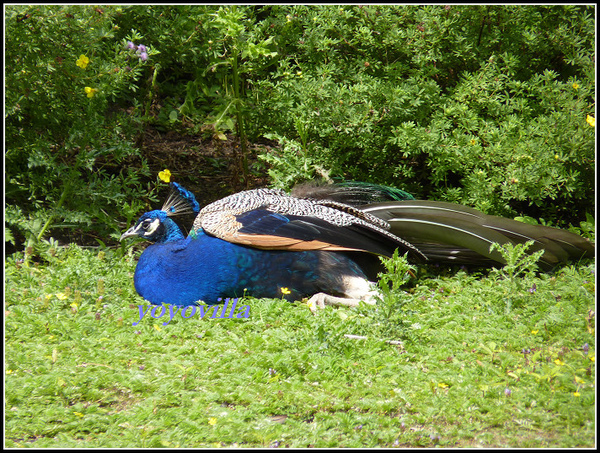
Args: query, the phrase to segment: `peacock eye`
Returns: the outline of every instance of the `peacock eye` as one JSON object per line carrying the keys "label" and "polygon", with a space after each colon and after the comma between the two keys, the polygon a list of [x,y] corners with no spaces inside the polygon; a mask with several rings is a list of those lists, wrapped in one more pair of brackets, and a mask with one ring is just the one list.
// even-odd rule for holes
{"label": "peacock eye", "polygon": [[142,228],[145,230],[149,230],[148,229],[151,225],[152,224],[152,220],[150,219],[145,219],[142,224]]}

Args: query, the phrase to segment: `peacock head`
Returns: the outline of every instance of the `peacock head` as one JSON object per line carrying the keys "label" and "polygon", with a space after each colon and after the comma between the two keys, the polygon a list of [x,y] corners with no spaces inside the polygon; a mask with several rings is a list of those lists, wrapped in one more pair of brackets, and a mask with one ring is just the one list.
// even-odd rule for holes
{"label": "peacock head", "polygon": [[140,237],[149,241],[157,243],[169,242],[179,240],[184,238],[178,225],[166,215],[168,214],[161,210],[154,210],[143,214],[139,219],[135,225],[128,230],[121,236],[120,240],[129,237]]}
{"label": "peacock head", "polygon": [[155,243],[162,243],[185,239],[178,225],[169,217],[184,214],[197,214],[200,209],[198,204],[193,194],[175,182],[171,182],[171,191],[161,210],[156,210],[147,212],[141,216],[135,225],[124,233],[120,239],[137,236]]}

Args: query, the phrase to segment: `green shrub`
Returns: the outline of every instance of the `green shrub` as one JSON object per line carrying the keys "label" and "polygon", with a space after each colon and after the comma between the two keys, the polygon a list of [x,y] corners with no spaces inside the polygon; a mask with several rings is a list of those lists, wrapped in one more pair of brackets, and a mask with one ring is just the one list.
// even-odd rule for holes
{"label": "green shrub", "polygon": [[[274,5],[270,6],[159,5],[147,6],[68,6],[14,5],[6,8],[6,59],[11,63],[6,72],[6,213],[9,241],[34,245],[48,235],[69,239],[86,235],[103,241],[141,211],[154,196],[151,183],[142,188],[150,173],[136,146],[145,125],[226,139],[236,133],[242,147],[233,157],[242,180],[247,177],[249,152],[244,143],[268,136],[281,142],[281,150],[263,154],[274,183],[288,188],[298,180],[316,177],[349,179],[394,185],[422,198],[442,199],[472,205],[486,212],[505,215],[523,214],[555,223],[583,221],[594,195],[594,19],[591,7],[564,5],[538,6],[441,6]],[[140,48],[127,48],[129,43],[146,45],[146,56],[142,59]]]}
{"label": "green shrub", "polygon": [[532,215],[572,221],[582,219],[594,192],[594,130],[585,119],[594,113],[594,21],[591,9],[583,6],[434,6],[273,6],[271,17],[262,24],[265,35],[274,35],[281,59],[278,73],[259,82],[257,115],[264,119],[264,129],[303,142],[307,158],[331,170],[332,175],[399,186],[422,198],[434,198],[469,204],[490,213],[513,215],[522,210]]}
{"label": "green shrub", "polygon": [[[63,6],[21,6],[6,7],[6,59],[12,63],[6,72],[6,221],[18,235],[26,238],[26,246],[33,246],[49,232],[60,233],[58,229],[79,227],[84,232],[103,239],[116,229],[117,221],[122,216],[130,218],[145,201],[147,191],[142,192],[139,177],[149,172],[133,143],[141,127],[140,101],[137,97],[138,81],[146,72],[156,51],[150,47],[135,50],[127,47],[128,39],[142,45],[143,38],[133,32],[125,39],[116,37],[120,31],[112,20],[119,12],[119,7]],[[123,107],[134,108],[128,114]]]}

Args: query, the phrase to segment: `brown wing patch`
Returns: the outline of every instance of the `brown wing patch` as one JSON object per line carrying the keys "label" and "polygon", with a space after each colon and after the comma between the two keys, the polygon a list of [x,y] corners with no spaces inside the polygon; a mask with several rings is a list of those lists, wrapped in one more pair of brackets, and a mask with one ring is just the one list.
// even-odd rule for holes
{"label": "brown wing patch", "polygon": [[262,249],[278,250],[297,251],[323,250],[332,251],[364,251],[359,249],[340,246],[316,240],[306,241],[292,238],[266,235],[242,234],[238,233],[233,235],[228,235],[222,238],[230,242]]}

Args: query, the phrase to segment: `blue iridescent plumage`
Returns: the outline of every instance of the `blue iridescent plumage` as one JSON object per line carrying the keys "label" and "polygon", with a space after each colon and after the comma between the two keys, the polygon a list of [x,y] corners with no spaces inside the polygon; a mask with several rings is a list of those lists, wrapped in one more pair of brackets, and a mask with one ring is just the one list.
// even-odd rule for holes
{"label": "blue iridescent plumage", "polygon": [[[191,305],[200,300],[210,304],[229,298],[240,297],[246,294],[258,297],[283,298],[295,300],[321,292],[327,291],[334,294],[342,294],[341,280],[335,276],[349,273],[361,278],[366,277],[356,264],[344,256],[321,251],[294,252],[261,250],[230,243],[199,231],[194,240],[190,237],[177,241],[158,243],[146,249],[140,258],[135,271],[134,281],[137,292],[152,303],[168,302],[177,305]],[[282,288],[289,288],[286,295],[282,293]]]}
{"label": "blue iridescent plumage", "polygon": [[[171,192],[162,209],[145,213],[121,238],[139,236],[154,243],[143,251],[136,268],[134,282],[137,292],[153,304],[168,303],[185,306],[201,301],[213,304],[225,299],[246,295],[294,300],[309,296],[317,297],[320,303],[355,305],[361,300],[373,303],[375,293],[371,284],[380,269],[379,255],[390,256],[397,249],[415,263],[448,263],[487,266],[502,264],[502,255],[489,249],[492,243],[522,243],[533,239],[534,244],[530,251],[546,250],[539,264],[546,271],[567,260],[594,256],[595,249],[592,243],[572,233],[549,227],[529,225],[512,220],[483,214],[471,208],[449,203],[415,200],[406,192],[369,184],[355,184],[298,187],[289,195],[279,190],[257,189],[238,193],[200,208],[193,194],[178,184],[171,183]],[[186,238],[171,217],[191,213],[197,214],[191,233]]]}

